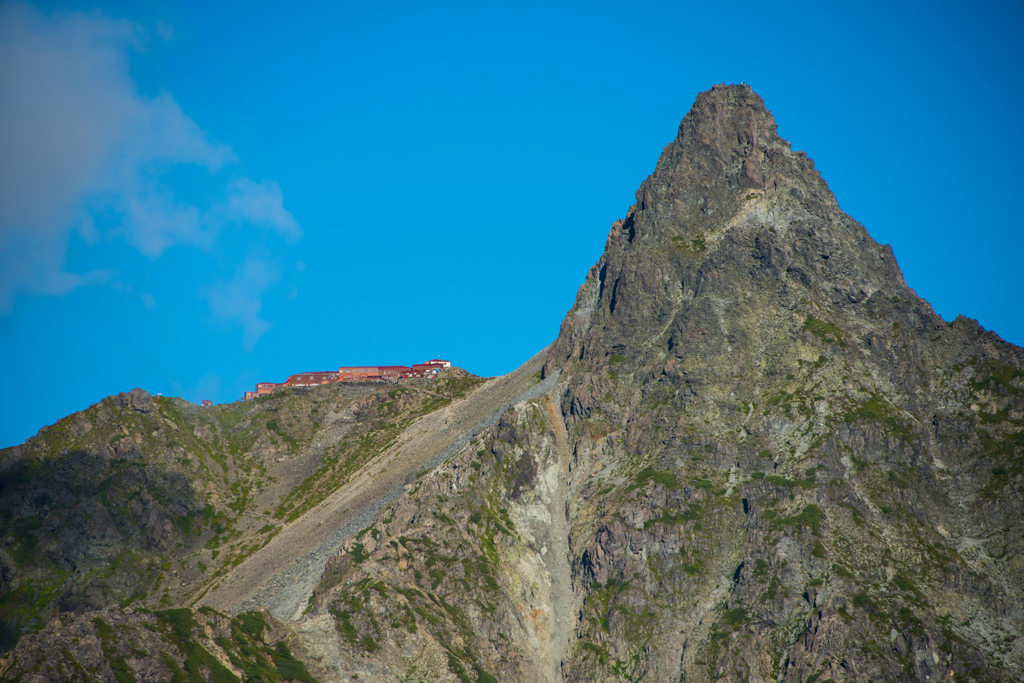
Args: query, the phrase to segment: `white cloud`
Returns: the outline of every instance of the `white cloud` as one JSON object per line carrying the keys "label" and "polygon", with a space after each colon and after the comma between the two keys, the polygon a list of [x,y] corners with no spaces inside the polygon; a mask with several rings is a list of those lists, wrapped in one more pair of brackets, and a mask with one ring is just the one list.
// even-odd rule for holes
{"label": "white cloud", "polygon": [[251,257],[235,272],[230,281],[218,283],[199,292],[208,300],[210,312],[222,323],[238,325],[243,329],[243,348],[248,351],[252,349],[258,340],[271,328],[273,324],[261,318],[261,299],[264,292],[279,279],[280,271],[276,263]]}
{"label": "white cloud", "polygon": [[173,40],[176,36],[175,32],[172,26],[168,24],[164,21],[160,20],[157,25],[156,30],[158,36],[165,42]]}
{"label": "white cloud", "polygon": [[91,215],[87,215],[82,220],[77,227],[77,231],[85,243],[91,246],[97,244],[100,240],[100,233],[96,228],[94,219]]}
{"label": "white cloud", "polygon": [[143,304],[146,309],[151,311],[156,308],[156,299],[152,294],[136,290],[137,289],[114,278],[119,274],[111,271],[110,276],[109,286],[123,295],[128,299],[137,299]]}
{"label": "white cloud", "polygon": [[229,188],[227,209],[229,217],[239,220],[272,228],[290,241],[294,241],[302,237],[302,230],[292,214],[284,209],[282,193],[278,183],[269,180],[257,183],[247,178],[242,178],[233,182]]}
{"label": "white cloud", "polygon": [[200,211],[194,206],[177,202],[170,193],[159,187],[150,186],[138,188],[119,199],[115,204],[125,218],[121,230],[129,243],[138,248],[141,253],[152,258],[158,257],[167,249],[176,245],[185,245],[207,248],[214,242],[216,229],[204,221]]}
{"label": "white cloud", "polygon": [[[205,210],[178,199],[162,177],[174,165],[189,164],[215,172],[237,160],[229,147],[212,141],[166,92],[151,98],[140,95],[129,72],[128,57],[145,36],[140,26],[93,12],[47,16],[24,4],[0,3],[0,312],[9,311],[18,293],[62,295],[81,285],[105,281],[102,273],[67,273],[66,256],[70,232],[76,229],[86,244],[94,244],[104,237],[121,237],[151,259],[177,244],[209,249],[223,225],[256,224],[274,230],[292,241],[303,234],[295,218],[283,208],[282,194],[277,182],[243,179],[224,184],[212,209]],[[103,235],[92,217],[95,212],[121,221],[120,227]],[[161,25],[156,32],[164,41],[174,37],[169,26]]]}
{"label": "white cloud", "polygon": [[[12,305],[14,292],[21,290],[36,294],[53,295],[65,294],[83,285],[102,284],[110,280],[110,270],[100,269],[85,273],[68,273],[64,271],[64,257],[67,247],[67,234],[57,231],[48,231],[42,235],[0,234],[0,312],[9,311]],[[26,283],[31,283],[31,289],[25,287]]]}

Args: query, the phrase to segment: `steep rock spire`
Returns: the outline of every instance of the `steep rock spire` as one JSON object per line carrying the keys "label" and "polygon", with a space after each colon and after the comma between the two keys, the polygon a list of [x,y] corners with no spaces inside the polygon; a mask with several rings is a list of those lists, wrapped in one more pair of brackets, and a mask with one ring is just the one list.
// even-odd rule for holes
{"label": "steep rock spire", "polygon": [[861,225],[844,213],[810,159],[778,135],[776,122],[758,95],[748,85],[720,85],[701,93],[680,125],[676,139],[665,148],[653,173],[643,182],[625,218],[612,224],[603,257],[591,270],[549,356],[548,371],[588,352],[593,356],[621,355],[655,343],[684,309],[693,309],[693,300],[709,294],[728,300],[749,299],[748,292],[766,306],[766,292],[774,292],[774,303],[794,307],[801,299],[820,298],[838,306],[859,305],[881,290],[920,301],[906,286],[889,246],[876,244]]}

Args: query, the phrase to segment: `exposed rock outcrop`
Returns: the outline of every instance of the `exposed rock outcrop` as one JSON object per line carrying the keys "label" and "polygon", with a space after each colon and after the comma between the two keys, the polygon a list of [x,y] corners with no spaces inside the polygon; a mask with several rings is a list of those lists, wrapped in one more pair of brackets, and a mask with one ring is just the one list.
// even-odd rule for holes
{"label": "exposed rock outcrop", "polygon": [[[375,542],[355,546],[334,564],[317,603],[334,613],[347,639],[348,660],[382,677],[403,675],[413,661],[445,662],[455,677],[481,670],[502,680],[940,680],[1014,680],[1022,676],[1022,474],[1024,470],[1024,352],[962,317],[947,325],[905,283],[890,248],[877,244],[839,205],[805,154],[791,150],[760,98],[746,86],[720,86],[701,94],[624,219],[613,224],[602,259],[591,270],[548,356],[545,373],[562,372],[558,411],[566,423],[570,470],[551,480],[555,434],[539,403],[521,405],[444,469],[409,492],[372,530]],[[560,513],[567,519],[569,556],[555,558],[536,530]],[[559,604],[551,590],[561,563],[571,572],[571,596]],[[564,508],[549,505],[559,486],[565,487]],[[564,652],[556,669],[544,656]]]}
{"label": "exposed rock outcrop", "polygon": [[[773,680],[899,678],[1013,680],[1022,672],[1021,474],[1024,469],[1024,352],[962,317],[947,325],[906,285],[891,252],[842,211],[809,159],[778,137],[774,121],[758,96],[745,86],[718,87],[700,95],[624,220],[612,227],[604,256],[589,274],[546,364],[571,377],[561,402],[574,441],[576,490],[574,523],[575,575],[594,617],[577,625],[578,650],[565,669],[571,681],[613,676],[614,661],[649,680]],[[615,596],[605,603],[597,586],[615,586]],[[966,572],[974,584],[967,592],[959,582]]]}

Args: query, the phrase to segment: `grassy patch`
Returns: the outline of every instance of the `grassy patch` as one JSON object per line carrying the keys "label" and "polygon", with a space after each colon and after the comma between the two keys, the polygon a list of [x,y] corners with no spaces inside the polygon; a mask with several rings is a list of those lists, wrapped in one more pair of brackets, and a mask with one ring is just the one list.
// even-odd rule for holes
{"label": "grassy patch", "polygon": [[675,475],[671,472],[657,471],[649,466],[636,475],[634,482],[625,490],[625,494],[645,486],[650,482],[661,485],[668,489],[678,489],[680,485]]}
{"label": "grassy patch", "polygon": [[909,440],[913,434],[911,430],[900,418],[899,412],[877,394],[872,394],[870,398],[855,404],[845,412],[843,417],[845,422],[868,421],[878,422],[884,425],[904,440]]}
{"label": "grassy patch", "polygon": [[808,331],[828,343],[837,343],[841,346],[845,347],[847,345],[844,339],[845,336],[842,330],[834,325],[818,319],[812,316],[808,316],[803,325],[803,329]]}
{"label": "grassy patch", "polygon": [[722,623],[735,628],[740,626],[747,621],[748,617],[745,609],[741,607],[737,607],[726,611],[723,615],[722,619]]}
{"label": "grassy patch", "polygon": [[644,523],[644,529],[648,529],[656,524],[675,525],[682,524],[688,521],[696,521],[700,519],[702,515],[702,510],[700,504],[692,504],[684,511],[677,513],[669,511],[663,511],[659,517],[648,520]]}
{"label": "grassy patch", "polygon": [[1024,372],[1014,365],[995,360],[987,360],[981,368],[988,370],[988,375],[979,373],[976,379],[971,381],[971,386],[976,392],[986,390],[1005,395],[1024,396],[1024,390],[1014,385],[1024,381]]}
{"label": "grassy patch", "polygon": [[816,534],[820,532],[820,525],[824,518],[824,512],[820,507],[814,504],[809,504],[797,515],[775,519],[772,523],[772,528],[777,529],[782,529],[786,527],[809,527]]}
{"label": "grassy patch", "polygon": [[855,595],[852,600],[854,608],[859,608],[869,612],[873,612],[877,610],[877,603],[866,593],[862,592]]}
{"label": "grassy patch", "polygon": [[707,250],[706,240],[703,235],[688,240],[684,237],[680,235],[675,235],[671,237],[671,244],[676,253],[690,258],[694,258]]}
{"label": "grassy patch", "polygon": [[794,488],[798,487],[805,490],[808,490],[815,487],[817,483],[813,477],[800,480],[793,480],[775,475],[765,477],[765,481],[774,485],[787,488]]}

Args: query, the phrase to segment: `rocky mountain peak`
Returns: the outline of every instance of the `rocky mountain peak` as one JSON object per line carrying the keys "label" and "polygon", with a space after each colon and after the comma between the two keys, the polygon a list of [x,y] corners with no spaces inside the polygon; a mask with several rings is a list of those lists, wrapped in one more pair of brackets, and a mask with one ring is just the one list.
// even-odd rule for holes
{"label": "rocky mountain peak", "polygon": [[706,295],[737,303],[758,301],[767,306],[766,292],[776,293],[776,301],[794,309],[801,300],[817,300],[842,308],[861,305],[880,290],[919,302],[932,317],[931,309],[908,289],[889,247],[872,241],[864,227],[843,212],[811,160],[778,135],[776,122],[760,97],[747,85],[720,85],[700,94],[680,125],[677,137],[665,148],[653,173],[643,182],[625,218],[612,224],[605,253],[589,274],[551,352],[548,371],[581,351],[581,337],[591,335],[590,350],[601,337],[602,355],[621,355],[624,349],[652,341],[646,332],[667,333],[672,319]]}
{"label": "rocky mountain peak", "polygon": [[[718,173],[727,178],[730,187],[763,188],[765,179],[761,168],[768,149],[779,144],[788,148],[788,143],[778,137],[776,122],[760,97],[747,85],[716,85],[710,90],[701,93],[680,125],[677,137],[672,146],[705,163],[704,171]],[[678,164],[679,154],[665,158],[666,166]]]}

